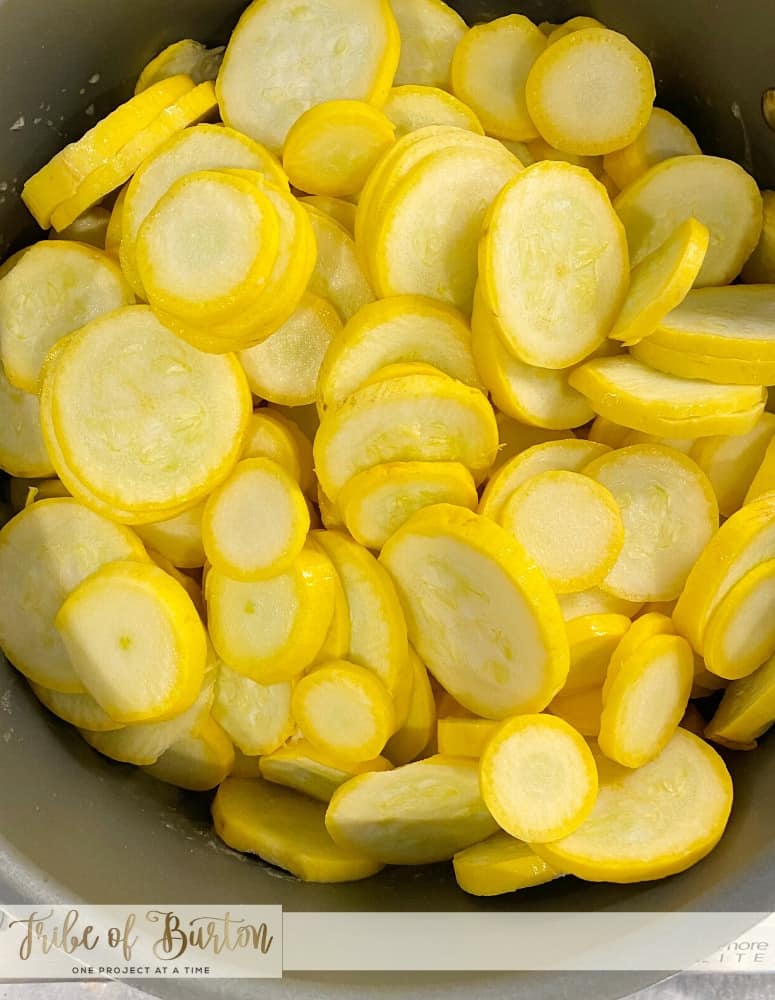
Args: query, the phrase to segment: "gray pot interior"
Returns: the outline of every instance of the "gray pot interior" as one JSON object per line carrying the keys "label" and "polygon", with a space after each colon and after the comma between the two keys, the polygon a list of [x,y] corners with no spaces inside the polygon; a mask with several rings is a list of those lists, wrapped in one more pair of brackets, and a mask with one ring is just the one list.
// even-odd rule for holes
{"label": "gray pot interior", "polygon": [[[0,902],[84,899],[93,902],[160,903],[276,903],[298,911],[353,910],[692,910],[769,911],[775,908],[775,796],[775,742],[765,738],[756,753],[727,755],[735,781],[736,802],[728,833],[713,855],[685,874],[656,883],[628,886],[588,885],[569,878],[512,896],[482,901],[458,891],[447,865],[416,869],[391,869],[366,882],[333,886],[304,885],[280,871],[227,850],[210,832],[207,797],[181,793],[93,753],[69,727],[56,721],[41,708],[4,660],[0,669]],[[166,44],[185,36],[215,43],[225,40],[243,5],[237,0],[98,0],[0,0],[0,254],[37,236],[17,196],[23,181],[58,149],[128,94],[140,67]],[[775,85],[771,43],[775,13],[759,0],[648,0],[598,0],[575,4],[546,0],[518,3],[473,1],[453,3],[471,23],[516,10],[539,20],[559,21],[586,12],[629,34],[655,62],[661,104],[678,113],[696,132],[704,151],[728,155],[750,168],[762,185],[775,184],[775,137],[760,115],[762,91]],[[474,990],[480,997],[618,997],[658,977],[651,975],[392,976],[292,976],[279,983],[229,985],[228,996],[316,997],[331,996],[451,996]],[[218,993],[215,983],[158,983],[148,988],[166,996]]]}

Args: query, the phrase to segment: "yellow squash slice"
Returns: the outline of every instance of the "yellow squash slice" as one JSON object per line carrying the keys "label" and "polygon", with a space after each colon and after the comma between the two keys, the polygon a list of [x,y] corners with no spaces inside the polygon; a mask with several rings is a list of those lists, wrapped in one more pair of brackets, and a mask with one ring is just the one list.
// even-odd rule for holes
{"label": "yellow squash slice", "polygon": [[31,681],[30,686],[37,699],[54,715],[77,728],[97,732],[111,732],[124,728],[123,724],[112,720],[89,693],[68,693],[55,691],[41,686]]}
{"label": "yellow squash slice", "polygon": [[95,247],[100,250],[106,249],[107,232],[112,212],[101,206],[95,206],[85,212],[70,225],[58,233],[54,229],[50,230],[48,240],[55,240],[70,241]]}
{"label": "yellow squash slice", "polygon": [[600,730],[600,720],[603,706],[602,699],[602,687],[593,687],[567,694],[561,693],[549,705],[547,711],[569,723],[576,731],[586,738],[596,739]]}
{"label": "yellow squash slice", "polygon": [[[486,212],[502,187],[522,169],[522,164],[497,141],[454,129],[468,138],[465,143],[430,154],[410,170],[379,206],[376,227],[366,248],[370,274],[379,297],[406,294],[426,295],[452,304],[467,313],[471,312],[476,275],[476,243]],[[450,213],[449,206],[456,205],[456,211]]]}
{"label": "yellow squash slice", "polygon": [[703,653],[708,669],[720,677],[731,680],[743,678],[751,674],[775,653],[775,623],[771,612],[775,590],[775,560],[767,560],[751,570],[731,588],[710,617],[704,636]]}
{"label": "yellow squash slice", "polygon": [[369,548],[380,550],[388,539],[418,510],[440,503],[447,503],[475,510],[478,502],[476,487],[470,472],[461,464],[452,462],[394,462],[375,466],[351,478],[339,494],[338,502],[348,530],[357,541]]}
{"label": "yellow squash slice", "polygon": [[203,589],[199,582],[186,572],[181,571],[164,556],[150,548],[146,551],[150,559],[162,570],[180,584],[190,597],[202,621],[206,621],[206,616]]}
{"label": "yellow squash slice", "polygon": [[292,684],[286,681],[265,685],[259,683],[221,663],[219,668],[212,708],[213,719],[223,728],[234,745],[245,755],[252,756],[272,753],[284,744],[294,731],[295,725],[291,710]]}
{"label": "yellow squash slice", "polygon": [[74,670],[53,621],[66,597],[85,579],[103,566],[116,560],[148,561],[142,544],[130,530],[113,523],[69,498],[43,500],[32,504],[6,524],[0,532],[0,645],[10,661],[36,684],[62,693],[83,693],[84,687]]}
{"label": "yellow squash slice", "polygon": [[647,170],[667,159],[683,155],[699,155],[701,151],[693,134],[681,121],[669,112],[659,108],[653,108],[647,124],[633,142],[623,148],[604,156],[604,167],[619,189],[623,189],[643,175]]}
{"label": "yellow squash slice", "polygon": [[306,195],[299,198],[301,202],[308,204],[329,216],[346,230],[350,236],[354,238],[355,220],[357,206],[351,201],[343,199],[320,195]]}
{"label": "yellow squash slice", "polygon": [[583,16],[576,16],[559,25],[548,25],[550,30],[546,33],[548,43],[551,44],[577,31],[593,28],[605,28],[604,24],[593,17]]}
{"label": "yellow squash slice", "polygon": [[135,94],[139,94],[160,81],[179,74],[184,74],[197,84],[215,80],[222,61],[225,48],[221,46],[210,49],[198,42],[191,39],[184,39],[166,47],[146,65],[138,78],[135,88]]}
{"label": "yellow squash slice", "polygon": [[692,216],[707,227],[711,241],[701,270],[696,280],[696,286],[725,285],[735,278],[757,244],[762,229],[762,205],[760,193],[754,180],[742,167],[730,160],[710,156],[691,155],[673,157],[655,165],[617,196],[614,207],[625,225],[632,266],[636,266],[663,243],[680,224]]}
{"label": "yellow squash slice", "polygon": [[26,181],[21,197],[42,229],[49,228],[53,211],[61,204],[75,195],[82,180],[117,155],[130,140],[148,126],[167,108],[193,88],[193,81],[185,75],[178,75],[150,87],[146,92],[127,101],[101,120],[80,139],[61,150],[52,160]]}
{"label": "yellow squash slice", "polygon": [[674,734],[686,710],[693,682],[693,653],[687,641],[677,635],[654,635],[643,642],[639,649],[623,659],[614,676],[605,686],[598,742],[600,749],[611,759],[630,768],[641,767],[658,756],[667,745]]}
{"label": "yellow squash slice", "polygon": [[127,188],[123,212],[120,257],[125,276],[137,294],[143,296],[144,292],[137,268],[135,246],[140,227],[158,202],[176,181],[193,172],[226,168],[246,169],[261,172],[278,184],[288,184],[282,169],[269,152],[243,135],[231,129],[203,123],[182,131],[171,138],[137,170]]}
{"label": "yellow squash slice", "polygon": [[[74,472],[69,464],[56,436],[52,413],[50,384],[47,391],[45,380],[41,392],[40,422],[44,437],[46,451],[51,458],[52,466],[59,470],[61,488],[66,496],[76,496],[85,506],[115,522],[134,525],[157,522],[160,517],[171,518],[183,513],[191,505],[183,504],[150,512],[140,512],[119,507],[114,501],[109,502],[97,496]],[[51,367],[62,351],[64,341],[59,343],[53,348],[46,362],[46,369]],[[61,477],[67,479],[66,484]]]}
{"label": "yellow squash slice", "polygon": [[470,147],[491,149],[496,154],[497,149],[488,143],[482,144],[482,136],[469,131],[444,125],[430,125],[409,133],[401,138],[376,166],[366,183],[360,195],[356,215],[355,237],[360,258],[370,267],[370,241],[387,199],[413,169],[429,157],[451,148]]}
{"label": "yellow squash slice", "polygon": [[632,354],[636,359],[661,372],[687,379],[698,379],[718,384],[758,386],[775,383],[775,361],[769,360],[733,359],[672,349],[659,343],[656,334],[632,346]]}
{"label": "yellow squash slice", "polygon": [[618,448],[624,445],[626,439],[631,432],[629,428],[620,425],[613,421],[601,416],[597,416],[592,423],[587,433],[588,440],[605,445],[609,448]]}
{"label": "yellow squash slice", "polygon": [[526,81],[535,61],[546,48],[547,38],[525,15],[511,14],[475,26],[468,31],[456,48],[451,69],[452,91],[475,112],[488,134],[504,139],[526,142],[537,137],[538,132],[528,112],[525,94]]}
{"label": "yellow squash slice", "polygon": [[526,448],[503,465],[490,478],[480,500],[478,512],[498,522],[504,508],[514,491],[533,476],[550,471],[581,472],[587,464],[610,451],[608,446],[587,440],[568,439],[570,440],[549,441]]}
{"label": "yellow squash slice", "polygon": [[180,584],[150,562],[118,561],[102,567],[72,590],[55,616],[55,623],[76,674],[83,685],[110,717],[121,723],[163,721],[189,708],[194,702],[202,686],[207,652],[207,637],[199,615],[189,596]]}
{"label": "yellow squash slice", "polygon": [[636,444],[655,444],[664,446],[683,453],[683,454],[690,455],[698,439],[692,438],[683,438],[667,437],[645,433],[641,431],[629,430],[625,435],[620,446],[624,447]]}
{"label": "yellow squash slice", "polygon": [[658,248],[633,269],[630,278],[630,287],[621,312],[609,336],[628,345],[636,344],[653,332],[668,313],[682,302],[693,286],[703,264],[709,243],[709,233],[706,227],[694,219],[688,219]]}
{"label": "yellow squash slice", "polygon": [[714,848],[724,831],[732,805],[732,782],[724,763],[715,751],[697,736],[679,728],[661,754],[643,767],[632,770],[598,756],[599,788],[597,800],[588,820],[572,834],[551,844],[535,844],[534,850],[555,869],[591,881],[629,883],[660,878],[685,870],[703,858]]}
{"label": "yellow squash slice", "polygon": [[292,406],[306,405],[316,401],[319,370],[324,357],[333,340],[341,333],[342,323],[336,310],[327,300],[308,292],[291,317],[262,343],[240,353],[239,358],[254,394],[271,402]]}
{"label": "yellow squash slice", "polygon": [[579,362],[603,343],[623,303],[629,281],[625,234],[603,187],[583,168],[557,162],[535,163],[506,186],[492,205],[479,249],[479,290],[484,302],[497,317],[504,345],[523,362],[543,368],[567,368]]}
{"label": "yellow squash slice", "polygon": [[276,214],[279,227],[277,252],[268,274],[257,290],[258,296],[251,306],[225,322],[217,324],[201,316],[197,322],[157,307],[159,318],[182,338],[201,350],[216,353],[243,350],[263,341],[287,321],[301,301],[315,263],[314,237],[309,220],[299,202],[283,189],[268,182],[264,183],[260,172],[230,169],[221,172],[236,176],[264,195]]}
{"label": "yellow squash slice", "polygon": [[52,213],[51,220],[53,226],[58,232],[68,227],[86,211],[126,183],[145,160],[165,144],[170,137],[192,125],[212,117],[218,108],[213,84],[208,82],[195,87],[167,108],[146,128],[133,137],[118,153],[83,180],[74,196],[61,203]]}
{"label": "yellow squash slice", "polygon": [[494,720],[471,717],[451,716],[437,719],[437,740],[438,752],[450,756],[480,758],[487,744],[501,724]]}
{"label": "yellow squash slice", "polygon": [[582,736],[562,719],[548,714],[518,716],[503,723],[486,745],[480,761],[480,785],[484,802],[500,827],[513,836],[532,843],[557,840],[569,834],[583,823],[593,808],[597,793],[597,770],[591,751]]}
{"label": "yellow squash slice", "polygon": [[[278,414],[268,408],[264,407],[253,412],[249,419],[243,446],[242,458],[267,458],[279,465],[297,482],[301,484],[302,476],[302,459],[299,442],[291,430],[288,422]],[[307,446],[311,449],[308,441]]]}
{"label": "yellow squash slice", "polygon": [[644,643],[653,637],[660,635],[675,635],[676,631],[670,617],[658,611],[648,611],[644,609],[644,613],[634,620],[631,626],[619,642],[610,657],[603,687],[604,696],[616,676],[623,662],[638,652]]}
{"label": "yellow squash slice", "polygon": [[543,571],[556,593],[571,593],[585,590],[603,583],[619,557],[624,541],[624,526],[616,499],[607,489],[581,473],[561,470],[541,472],[526,481],[514,491],[503,507],[499,518],[501,525],[511,532],[527,553]]}
{"label": "yellow squash slice", "polygon": [[311,664],[323,643],[333,615],[335,595],[334,571],[330,562],[318,549],[307,545],[290,569],[269,579],[253,582],[234,581],[212,569],[208,572],[205,587],[210,637],[220,657],[236,671],[262,684],[273,684],[295,678]]}
{"label": "yellow squash slice", "polygon": [[384,756],[361,762],[345,761],[326,754],[302,739],[294,739],[278,749],[261,757],[259,761],[259,773],[265,780],[293,789],[321,802],[329,802],[336,789],[351,777],[357,774],[391,769],[392,765]]}
{"label": "yellow squash slice", "polygon": [[238,458],[250,411],[250,394],[244,374],[235,357],[206,355],[190,347],[165,328],[146,307],[134,306],[117,311],[92,322],[69,337],[48,371],[41,400],[52,416],[43,431],[61,452],[67,467],[58,470],[61,480],[78,496],[80,483],[105,503],[153,521],[179,513],[182,507],[192,506],[226,478]]}
{"label": "yellow squash slice", "polygon": [[352,197],[360,192],[368,176],[381,156],[388,151],[395,141],[395,128],[389,118],[376,108],[362,101],[346,100],[332,100],[316,104],[299,117],[288,133],[283,148],[283,167],[295,188],[306,193],[336,197]]}
{"label": "yellow squash slice", "polygon": [[256,0],[243,15],[231,37],[217,81],[218,100],[225,123],[279,153],[294,122],[309,108],[324,101],[346,98],[366,101],[379,106],[385,99],[393,80],[401,51],[398,28],[388,0],[336,0],[324,6],[299,6],[292,0]]}
{"label": "yellow squash slice", "polygon": [[606,592],[598,587],[573,594],[557,595],[563,617],[567,623],[577,618],[592,615],[607,615],[614,614],[632,618],[640,611],[643,606],[642,602],[629,602]]}
{"label": "yellow squash slice", "polygon": [[[350,611],[344,588],[338,574],[334,574],[335,592],[334,609],[330,625],[324,641],[315,659],[314,663],[322,663],[327,661],[345,659],[349,648],[351,636]],[[312,530],[321,530],[319,526]],[[311,539],[313,546],[315,541]]]}
{"label": "yellow squash slice", "polygon": [[15,387],[9,382],[0,362],[0,468],[12,476],[24,478],[47,477],[55,475],[55,468],[44,440],[41,423],[40,404],[38,396]]}
{"label": "yellow squash slice", "polygon": [[467,26],[458,13],[441,0],[392,0],[391,4],[401,34],[401,54],[395,77],[396,84],[420,84],[448,88],[450,80],[450,69],[455,48],[467,31]]}
{"label": "yellow squash slice", "polygon": [[208,791],[220,785],[230,774],[234,764],[234,748],[226,733],[212,718],[205,720],[194,734],[187,735],[174,743],[161,756],[156,763],[145,767],[145,773],[163,782],[191,791]]}
{"label": "yellow squash slice", "polygon": [[684,438],[723,434],[744,434],[754,426],[764,409],[766,393],[762,386],[721,385],[703,381],[686,379],[658,372],[632,357],[622,356],[594,359],[579,366],[569,377],[570,385],[586,396],[600,415],[634,429],[659,436]]}
{"label": "yellow squash slice", "polygon": [[196,569],[202,567],[206,561],[202,536],[202,519],[204,504],[200,504],[173,518],[162,521],[137,526],[136,530],[142,541],[171,562],[173,566],[182,569]]}
{"label": "yellow squash slice", "polygon": [[504,345],[497,320],[476,291],[472,321],[472,351],[478,370],[496,405],[503,412],[516,419],[526,423],[553,429],[568,429],[588,423],[595,414],[586,398],[568,385],[569,370],[558,370],[528,365],[513,356]]}
{"label": "yellow squash slice", "polygon": [[343,332],[335,336],[325,355],[319,372],[318,389],[318,404],[321,415],[339,406],[372,375],[387,365],[406,362],[426,362],[459,381],[476,388],[482,388],[471,354],[470,333],[463,315],[450,306],[421,296],[397,296],[368,304],[350,319]]}
{"label": "yellow squash slice", "polygon": [[152,765],[174,744],[188,736],[195,735],[210,717],[217,667],[217,662],[208,646],[208,665],[200,691],[194,703],[185,711],[168,720],[131,724],[113,732],[80,730],[81,735],[90,746],[111,759],[140,766]]}
{"label": "yellow squash slice", "polygon": [[315,747],[331,756],[350,761],[363,762],[377,757],[396,728],[392,698],[385,684],[370,670],[344,660],[326,662],[314,668],[295,685],[292,700],[292,714],[303,736]]}
{"label": "yellow squash slice", "polygon": [[279,220],[272,204],[262,190],[243,178],[226,172],[202,171],[193,173],[173,184],[146,218],[138,233],[136,251],[138,271],[149,303],[159,313],[168,313],[187,323],[200,324],[225,322],[255,305],[264,289],[277,257],[279,242]]}
{"label": "yellow squash slice", "polygon": [[0,348],[6,375],[14,386],[32,394],[39,391],[41,369],[47,353],[60,338],[104,314],[134,303],[134,297],[114,262],[98,250],[81,244],[61,241],[46,241],[33,245],[0,283]]}
{"label": "yellow squash slice", "polygon": [[384,754],[395,766],[406,764],[417,759],[427,747],[434,734],[436,719],[436,705],[428,673],[424,665],[414,650],[409,647],[409,663],[412,674],[411,696],[407,716],[400,728],[389,738],[384,750]]}
{"label": "yellow squash slice", "polygon": [[482,717],[500,719],[516,712],[541,711],[561,688],[567,676],[568,652],[558,604],[543,574],[529,561],[513,537],[489,520],[461,508],[440,505],[417,512],[386,544],[379,559],[394,579],[404,608],[411,642],[436,679],[464,706]]}
{"label": "yellow squash slice", "polygon": [[317,258],[308,289],[329,301],[336,309],[345,323],[364,306],[374,300],[374,294],[357,256],[354,242],[347,230],[333,219],[305,202],[304,207],[308,213],[317,247]]}
{"label": "yellow squash slice", "polygon": [[343,517],[336,504],[328,498],[318,483],[316,502],[320,515],[320,519],[324,528],[329,531],[335,532],[347,533],[346,526]]}
{"label": "yellow squash slice", "polygon": [[746,263],[741,274],[742,281],[746,283],[775,283],[775,191],[763,190],[762,195],[764,216],[762,232],[758,244]]}
{"label": "yellow squash slice", "polygon": [[775,439],[771,439],[744,499],[746,504],[758,499],[765,494],[775,489]]}
{"label": "yellow squash slice", "polygon": [[[346,659],[370,670],[380,679],[397,702],[402,701],[411,688],[413,673],[410,667],[406,625],[400,603],[393,583],[385,570],[372,554],[338,531],[317,531],[311,537],[315,544],[320,546],[332,562],[343,588],[350,621],[349,640]],[[397,711],[397,721],[403,722],[402,711]]]}
{"label": "yellow squash slice", "polygon": [[437,755],[388,771],[358,775],[345,783],[334,793],[326,813],[326,828],[335,841],[344,848],[356,850],[384,863],[414,865],[450,859],[458,851],[491,835],[497,828],[480,795],[477,761]]}
{"label": "yellow squash slice", "polygon": [[464,891],[476,896],[495,896],[546,883],[560,876],[526,844],[501,831],[487,839],[455,854],[453,858],[454,873],[457,883]]}
{"label": "yellow squash slice", "polygon": [[660,445],[634,445],[610,453],[590,463],[585,472],[612,493],[621,510],[625,535],[623,549],[602,586],[619,597],[633,601],[670,601],[680,594],[689,573],[718,526],[718,504],[708,479],[695,463],[685,455]]}
{"label": "yellow squash slice", "polygon": [[[120,250],[123,228],[123,215],[127,189],[128,185],[125,185],[118,194],[111,210],[110,217],[105,234],[104,245],[105,252],[116,261],[120,261]],[[88,218],[87,213],[81,218]],[[78,225],[79,219],[73,225]]]}
{"label": "yellow squash slice", "polygon": [[723,745],[749,745],[769,729],[775,720],[775,656],[771,658],[748,676],[731,682],[727,687],[717,710],[704,732],[705,737]]}
{"label": "yellow squash slice", "polygon": [[562,692],[563,696],[575,694],[592,689],[598,689],[603,685],[611,658],[632,625],[630,619],[624,613],[603,611],[576,616],[566,623],[566,635],[569,646],[570,668]]}
{"label": "yellow squash slice", "polygon": [[542,138],[531,140],[526,146],[531,162],[550,161],[559,161],[586,168],[608,189],[604,181],[604,174],[602,164],[603,156],[584,156],[571,153],[560,150],[551,145]]}
{"label": "yellow squash slice", "polygon": [[709,356],[732,362],[746,361],[771,364],[775,359],[775,285],[739,285],[730,287],[699,289],[690,293],[682,304],[664,318],[653,336],[653,343],[669,350]]}
{"label": "yellow squash slice", "polygon": [[576,438],[573,430],[557,431],[523,424],[500,412],[496,412],[496,423],[499,434],[499,443],[498,452],[490,470],[491,475],[512,458],[526,449],[540,443],[559,440],[572,440]]}
{"label": "yellow squash slice", "polygon": [[267,458],[254,458],[241,461],[226,480],[210,496],[205,505],[202,520],[202,535],[205,552],[212,567],[234,580],[247,581],[268,579],[288,570],[301,552],[310,526],[310,516],[301,488],[280,465]]}
{"label": "yellow squash slice", "polygon": [[284,869],[306,882],[336,883],[369,878],[383,866],[359,851],[337,845],[326,830],[325,821],[326,806],[292,790],[259,778],[231,778],[221,783],[212,806],[213,821],[218,836],[234,850],[255,854],[268,863]]}
{"label": "yellow squash slice", "polygon": [[775,557],[775,495],[767,494],[743,506],[727,520],[706,546],[691,571],[673,614],[676,630],[687,638],[698,653],[703,654],[704,636],[710,618],[731,589],[751,570]]}
{"label": "yellow squash slice", "polygon": [[718,436],[699,439],[689,453],[707,475],[718,498],[720,513],[727,518],[742,506],[755,475],[761,465],[769,445],[775,435],[775,415],[765,412],[751,430],[746,434],[731,436]]}
{"label": "yellow squash slice", "polygon": [[571,32],[558,40],[550,40],[546,50],[537,58],[527,79],[526,90],[527,110],[540,135],[558,149],[581,155],[605,154],[623,148],[636,139],[649,120],[656,92],[653,71],[647,57],[625,35],[600,27]]}
{"label": "yellow squash slice", "polygon": [[382,109],[383,114],[393,123],[397,140],[409,133],[428,126],[438,125],[455,127],[483,135],[484,131],[481,123],[472,109],[456,97],[436,87],[413,85],[405,85],[392,88]]}
{"label": "yellow squash slice", "polygon": [[318,477],[327,496],[335,501],[345,483],[355,475],[378,464],[396,461],[448,461],[461,463],[480,480],[493,462],[497,449],[497,427],[491,406],[482,392],[439,374],[417,374],[394,378],[359,389],[337,410],[324,417],[314,443],[315,464]]}

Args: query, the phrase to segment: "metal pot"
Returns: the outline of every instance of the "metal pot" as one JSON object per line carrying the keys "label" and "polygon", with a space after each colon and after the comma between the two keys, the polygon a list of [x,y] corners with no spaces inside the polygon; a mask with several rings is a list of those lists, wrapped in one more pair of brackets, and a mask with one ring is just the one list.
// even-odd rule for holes
{"label": "metal pot", "polygon": [[[684,874],[659,882],[629,886],[591,885],[567,878],[524,893],[486,901],[458,891],[448,866],[387,870],[367,882],[333,886],[308,885],[226,849],[210,831],[207,796],[186,795],[92,752],[70,728],[57,722],[39,706],[19,676],[3,661],[0,669],[0,902],[69,901],[148,903],[276,903],[291,911],[450,910],[680,910],[772,911],[775,907],[775,742],[765,739],[757,753],[729,755],[737,799],[727,835],[711,856]],[[224,42],[243,5],[242,0],[131,0],[0,0],[0,253],[37,236],[17,196],[23,181],[64,144],[129,94],[140,67],[166,44],[186,36],[214,43]],[[661,104],[677,112],[696,132],[704,151],[731,156],[752,171],[763,186],[775,184],[775,138],[760,113],[763,91],[775,84],[771,42],[775,16],[761,0],[654,0],[524,1],[462,0],[453,3],[471,24],[518,9],[536,20],[560,21],[580,13],[591,14],[629,35],[654,61]],[[305,975],[262,985],[262,995],[280,998],[432,996],[524,997],[536,1000],[572,993],[579,1000],[620,996],[657,979],[658,974],[565,974],[533,975]],[[158,982],[148,986],[164,996],[215,995],[217,984]],[[255,984],[232,982],[227,994],[236,1000],[255,995]]]}

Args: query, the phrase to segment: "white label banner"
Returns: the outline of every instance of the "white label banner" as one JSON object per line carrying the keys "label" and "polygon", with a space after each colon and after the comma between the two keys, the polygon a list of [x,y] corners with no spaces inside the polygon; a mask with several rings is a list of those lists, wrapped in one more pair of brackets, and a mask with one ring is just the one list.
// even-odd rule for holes
{"label": "white label banner", "polygon": [[280,978],[282,974],[282,910],[280,906],[94,906],[82,904],[70,906],[0,906],[0,980],[37,979],[230,978]]}
{"label": "white label banner", "polygon": [[40,904],[33,906],[0,905],[0,981],[39,979],[277,979],[285,972],[417,972],[616,971],[775,972],[775,916],[764,913],[522,912],[283,912],[279,906],[105,906]]}

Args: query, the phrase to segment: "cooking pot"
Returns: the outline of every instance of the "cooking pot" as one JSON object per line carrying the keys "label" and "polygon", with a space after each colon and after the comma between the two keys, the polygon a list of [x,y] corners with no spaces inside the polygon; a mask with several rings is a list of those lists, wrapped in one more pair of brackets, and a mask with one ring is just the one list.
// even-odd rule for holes
{"label": "cooking pot", "polygon": [[[208,796],[186,794],[94,753],[71,728],[53,718],[36,701],[21,678],[3,661],[0,665],[0,902],[185,903],[274,903],[295,911],[685,910],[741,911],[740,932],[751,922],[741,912],[775,910],[775,742],[765,737],[756,753],[728,754],[737,797],[728,831],[714,853],[687,872],[659,882],[625,886],[585,884],[570,877],[503,898],[477,899],[457,890],[449,865],[388,869],[369,881],[333,886],[304,884],[258,861],[231,852],[212,835]],[[225,41],[244,4],[231,0],[0,0],[0,255],[39,236],[18,197],[24,179],[129,94],[142,66],[169,42],[188,36],[217,45]],[[652,59],[661,105],[675,112],[695,131],[704,151],[729,156],[750,169],[762,186],[775,185],[775,137],[762,116],[762,92],[775,85],[775,10],[760,0],[524,0],[520,3],[492,0],[452,1],[470,24],[518,10],[536,20],[561,21],[578,14],[590,14],[631,37]],[[282,982],[230,982],[228,997],[311,998],[401,997],[556,998],[570,993],[578,1000],[619,997],[659,978],[657,973],[434,975],[287,975]],[[164,997],[224,995],[218,983],[156,981],[147,988]]]}

